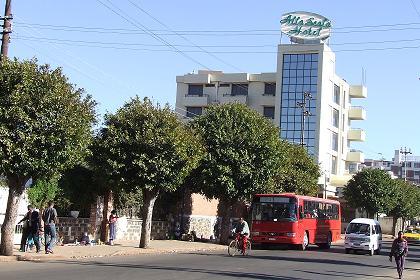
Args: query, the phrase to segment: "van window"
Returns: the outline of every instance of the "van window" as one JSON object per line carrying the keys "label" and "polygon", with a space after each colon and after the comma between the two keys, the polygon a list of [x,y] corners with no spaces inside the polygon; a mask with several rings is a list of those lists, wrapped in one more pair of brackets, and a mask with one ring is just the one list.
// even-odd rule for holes
{"label": "van window", "polygon": [[376,233],[376,226],[372,226],[372,234],[375,235]]}
{"label": "van window", "polygon": [[350,233],[361,234],[365,234],[366,236],[370,236],[370,225],[361,223],[350,223],[347,228],[346,230],[346,234],[352,234]]}
{"label": "van window", "polygon": [[381,234],[382,232],[381,233],[381,229],[380,225],[375,225],[376,230],[377,234]]}

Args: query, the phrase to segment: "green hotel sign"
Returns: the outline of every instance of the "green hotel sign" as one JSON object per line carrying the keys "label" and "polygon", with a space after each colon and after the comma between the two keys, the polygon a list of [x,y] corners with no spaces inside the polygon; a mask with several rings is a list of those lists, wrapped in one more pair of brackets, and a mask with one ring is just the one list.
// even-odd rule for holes
{"label": "green hotel sign", "polygon": [[290,37],[292,41],[296,42],[303,43],[307,41],[314,41],[323,40],[327,39],[330,35],[331,25],[331,21],[324,17],[320,15],[314,13],[304,12],[293,12],[282,15],[281,24],[281,31],[285,34]]}

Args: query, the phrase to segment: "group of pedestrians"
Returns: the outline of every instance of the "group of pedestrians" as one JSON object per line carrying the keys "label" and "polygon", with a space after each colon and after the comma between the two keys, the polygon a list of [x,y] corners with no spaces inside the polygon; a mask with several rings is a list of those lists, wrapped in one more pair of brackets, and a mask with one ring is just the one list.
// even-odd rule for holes
{"label": "group of pedestrians", "polygon": [[28,211],[25,215],[18,223],[23,223],[22,237],[20,247],[20,251],[25,252],[26,250],[28,240],[32,240],[36,248],[36,252],[40,254],[41,248],[40,235],[44,233],[45,247],[45,254],[52,254],[56,238],[56,225],[58,222],[58,218],[56,208],[55,210],[54,205],[53,201],[48,203],[48,208],[45,209],[41,217],[38,211],[32,206],[28,204]]}

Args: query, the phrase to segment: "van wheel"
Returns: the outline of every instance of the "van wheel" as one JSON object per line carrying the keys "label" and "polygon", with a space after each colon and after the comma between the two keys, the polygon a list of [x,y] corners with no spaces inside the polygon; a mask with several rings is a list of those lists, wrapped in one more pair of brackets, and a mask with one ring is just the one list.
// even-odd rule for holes
{"label": "van wheel", "polygon": [[378,245],[378,247],[376,251],[376,254],[379,255],[380,255],[381,249],[381,245]]}
{"label": "van wheel", "polygon": [[308,234],[305,230],[302,242],[303,243],[299,245],[299,249],[303,251],[306,250],[307,247],[309,243],[309,239]]}
{"label": "van wheel", "polygon": [[350,249],[349,248],[345,248],[345,253],[348,254],[350,253]]}
{"label": "van wheel", "polygon": [[372,247],[369,251],[369,255],[372,256],[376,253],[375,252],[373,245]]}

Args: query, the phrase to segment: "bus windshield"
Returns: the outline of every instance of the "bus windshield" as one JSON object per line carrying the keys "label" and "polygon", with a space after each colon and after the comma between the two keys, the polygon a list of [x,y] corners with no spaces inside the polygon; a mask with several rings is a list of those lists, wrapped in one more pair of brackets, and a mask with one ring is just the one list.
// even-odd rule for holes
{"label": "bus windshield", "polygon": [[252,215],[252,219],[255,221],[272,221],[276,222],[281,220],[296,221],[297,217],[297,207],[295,203],[284,203],[280,202],[266,203],[258,202],[253,204]]}

